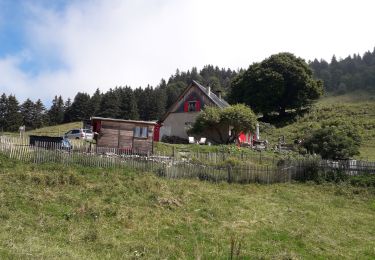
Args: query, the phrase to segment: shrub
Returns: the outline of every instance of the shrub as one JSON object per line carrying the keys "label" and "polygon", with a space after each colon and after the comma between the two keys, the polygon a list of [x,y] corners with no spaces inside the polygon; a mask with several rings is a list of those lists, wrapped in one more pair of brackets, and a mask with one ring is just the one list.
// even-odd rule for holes
{"label": "shrub", "polygon": [[317,153],[321,155],[323,159],[331,159],[335,160],[340,159],[348,159],[355,155],[359,155],[359,150],[361,139],[358,133],[354,128],[344,124],[338,124],[336,121],[332,124],[323,124],[323,128],[313,131],[310,136],[305,137],[304,147],[311,153]]}

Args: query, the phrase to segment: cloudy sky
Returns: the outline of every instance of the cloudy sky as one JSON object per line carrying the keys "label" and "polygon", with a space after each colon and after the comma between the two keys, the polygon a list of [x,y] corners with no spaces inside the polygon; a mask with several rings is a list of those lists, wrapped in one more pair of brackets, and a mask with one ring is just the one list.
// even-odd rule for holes
{"label": "cloudy sky", "polygon": [[176,69],[187,70],[194,66],[201,69],[206,63],[233,69],[244,68],[275,53],[288,51],[308,60],[316,58],[330,60],[333,54],[342,58],[354,53],[362,54],[375,47],[375,35],[374,31],[375,19],[375,2],[371,0],[340,1],[330,0],[225,0],[66,0],[0,0],[0,93],[15,94],[20,101],[28,97],[35,99],[40,98],[47,103],[57,94],[61,94],[64,98],[73,97],[79,91],[92,94],[97,87],[106,92],[110,87],[129,85],[134,87],[158,84],[161,78],[168,78]]}

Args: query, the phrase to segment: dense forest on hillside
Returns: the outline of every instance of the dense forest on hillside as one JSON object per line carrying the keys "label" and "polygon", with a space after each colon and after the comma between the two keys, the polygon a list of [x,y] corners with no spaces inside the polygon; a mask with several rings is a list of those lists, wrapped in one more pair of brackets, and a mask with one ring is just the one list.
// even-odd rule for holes
{"label": "dense forest on hillside", "polygon": [[333,92],[344,93],[360,89],[365,90],[375,90],[375,47],[373,52],[367,51],[363,55],[355,54],[340,60],[337,60],[336,56],[333,56],[329,64],[325,59],[319,61],[316,59],[309,64],[313,71],[315,76],[316,77],[323,80],[326,92]]}
{"label": "dense forest on hillside", "polygon": [[[98,116],[127,119],[152,120],[158,120],[176,99],[181,92],[192,80],[196,80],[205,85],[210,85],[214,92],[221,91],[224,99],[231,90],[231,82],[238,75],[242,73],[243,69],[235,71],[211,65],[207,65],[199,71],[194,67],[186,72],[177,71],[167,80],[162,79],[157,86],[148,86],[144,88],[139,87],[134,89],[130,86],[121,86],[115,87],[103,93],[98,89],[91,95],[87,93],[78,92],[73,100],[69,99],[64,100],[62,96],[55,96],[49,109],[45,107],[40,99],[35,102],[29,99],[20,104],[14,95],[7,96],[4,92],[0,97],[0,131],[17,131],[20,125],[25,125],[27,130],[49,125],[53,125],[86,119],[92,116]],[[357,54],[338,60],[333,56],[330,62],[315,59],[309,63],[315,77],[323,80],[326,92],[341,93],[359,89],[366,90],[375,90],[375,47],[373,52],[366,52],[362,56]]]}

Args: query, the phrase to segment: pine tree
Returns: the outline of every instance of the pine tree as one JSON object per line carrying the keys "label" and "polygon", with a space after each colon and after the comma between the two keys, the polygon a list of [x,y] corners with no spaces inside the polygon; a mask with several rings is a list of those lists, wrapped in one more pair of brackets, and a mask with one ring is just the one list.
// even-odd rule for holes
{"label": "pine tree", "polygon": [[71,109],[72,103],[70,98],[68,98],[64,105],[64,118],[63,122],[65,123],[72,122],[71,115]]}
{"label": "pine tree", "polygon": [[64,102],[61,96],[55,96],[55,97],[52,102],[52,105],[48,112],[48,116],[50,125],[55,125],[60,124],[63,122],[64,118]]}
{"label": "pine tree", "polygon": [[100,109],[98,113],[98,117],[99,116],[111,118],[119,118],[120,116],[120,101],[118,96],[116,92],[112,89],[111,89],[103,95],[101,99],[100,105]]}
{"label": "pine tree", "polygon": [[33,118],[35,128],[40,128],[48,124],[48,118],[46,114],[46,109],[44,105],[40,99],[39,99],[35,102]]}
{"label": "pine tree", "polygon": [[20,112],[19,102],[18,101],[14,95],[9,95],[8,97],[7,104],[7,108],[5,118],[7,131],[11,131],[13,132],[18,131],[19,128],[22,124],[22,116]]}
{"label": "pine tree", "polygon": [[7,105],[7,101],[8,103],[7,97],[5,93],[3,93],[0,98],[0,129],[3,133],[4,130],[5,132],[7,128],[6,123],[6,119]]}
{"label": "pine tree", "polygon": [[33,101],[29,99],[25,99],[27,100],[20,106],[20,112],[22,116],[23,125],[27,128],[25,129],[34,129],[35,127],[34,117],[35,113],[35,105]]}
{"label": "pine tree", "polygon": [[90,110],[91,110],[90,105],[90,96],[86,93],[84,93],[78,92],[76,96],[75,97],[70,109],[70,117],[71,121],[81,121],[89,118],[91,113]]}
{"label": "pine tree", "polygon": [[96,89],[95,93],[92,96],[89,103],[90,103],[90,116],[94,116],[99,112],[100,106],[102,95],[99,89]]}
{"label": "pine tree", "polygon": [[119,116],[121,119],[130,119],[135,120],[139,118],[138,109],[136,99],[132,89],[131,88],[126,86],[127,87],[121,88],[119,89],[120,103],[120,111],[121,109]]}

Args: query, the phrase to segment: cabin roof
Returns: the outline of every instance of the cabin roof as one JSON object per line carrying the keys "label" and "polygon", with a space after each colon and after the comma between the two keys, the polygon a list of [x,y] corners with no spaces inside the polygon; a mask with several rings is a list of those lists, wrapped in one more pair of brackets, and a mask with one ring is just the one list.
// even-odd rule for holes
{"label": "cabin roof", "polygon": [[224,99],[220,99],[216,94],[211,91],[210,92],[209,94],[208,89],[196,81],[194,79],[193,82],[203,93],[205,93],[208,98],[219,107],[222,108],[224,108],[230,106]]}
{"label": "cabin roof", "polygon": [[112,118],[96,117],[91,117],[91,120],[95,120],[108,121],[118,122],[127,123],[144,124],[152,125],[156,125],[157,123],[153,121],[145,121],[133,120],[117,119]]}
{"label": "cabin roof", "polygon": [[171,110],[175,105],[186,93],[192,86],[197,86],[202,92],[205,95],[216,105],[221,108],[229,107],[230,106],[225,100],[221,99],[215,94],[212,91],[208,92],[208,89],[196,81],[194,79],[191,84],[189,84],[179,96],[173,105],[171,106],[170,107],[159,121],[159,122],[163,122],[168,116],[171,112]]}

